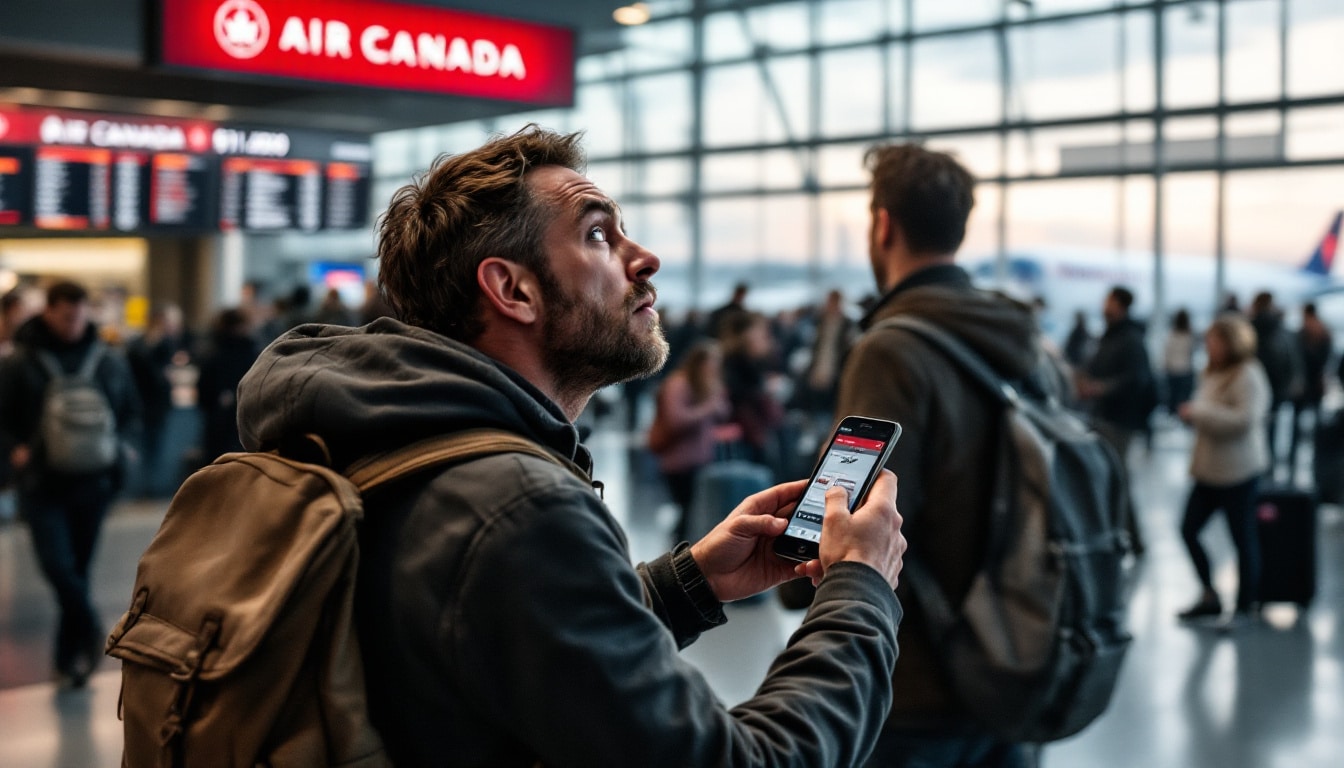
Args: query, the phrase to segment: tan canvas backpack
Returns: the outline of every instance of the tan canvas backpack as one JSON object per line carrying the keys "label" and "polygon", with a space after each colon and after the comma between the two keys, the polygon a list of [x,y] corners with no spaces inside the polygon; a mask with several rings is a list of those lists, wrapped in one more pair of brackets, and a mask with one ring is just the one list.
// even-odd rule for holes
{"label": "tan canvas backpack", "polygon": [[317,463],[298,461],[273,453],[228,453],[187,479],[170,504],[160,529],[139,563],[132,604],[107,640],[106,653],[124,662],[120,710],[125,736],[123,764],[135,768],[342,766],[372,768],[391,764],[367,713],[362,662],[353,617],[353,599],[359,555],[357,529],[364,512],[361,493],[428,468],[492,454],[515,452],[539,456],[569,469],[587,482],[587,475],[574,464],[515,434],[483,429],[426,441],[360,462],[343,475]]}

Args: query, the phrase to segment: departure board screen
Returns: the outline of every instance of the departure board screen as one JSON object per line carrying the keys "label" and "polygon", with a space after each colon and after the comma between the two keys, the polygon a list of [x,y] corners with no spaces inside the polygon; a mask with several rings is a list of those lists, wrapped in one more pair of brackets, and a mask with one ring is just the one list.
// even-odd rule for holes
{"label": "departure board screen", "polygon": [[268,231],[296,229],[310,231],[321,226],[322,164],[311,160],[270,160],[251,158],[229,158],[222,163],[223,191],[221,197],[220,228]]}
{"label": "departure board screen", "polygon": [[107,228],[110,220],[111,202],[111,164],[112,154],[111,150],[65,147],[42,147],[37,149],[34,167],[33,217],[36,226],[45,229],[75,230]]}
{"label": "departure board screen", "polygon": [[0,226],[60,230],[184,233],[236,230],[263,232],[359,229],[368,224],[372,153],[368,136],[254,126],[221,125],[205,121],[113,115],[0,104]]}
{"label": "departure board screen", "polygon": [[0,146],[0,226],[26,224],[31,208],[31,176],[32,152],[24,148]]}
{"label": "departure board screen", "polygon": [[368,216],[370,189],[369,165],[359,163],[331,162],[326,167],[326,199],[324,221],[324,228],[341,230],[360,228],[365,224]]}

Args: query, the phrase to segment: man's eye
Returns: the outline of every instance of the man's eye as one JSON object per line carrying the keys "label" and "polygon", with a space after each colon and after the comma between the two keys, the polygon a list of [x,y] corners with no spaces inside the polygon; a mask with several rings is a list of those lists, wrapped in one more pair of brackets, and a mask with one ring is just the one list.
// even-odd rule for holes
{"label": "man's eye", "polygon": [[595,226],[589,230],[588,236],[592,240],[600,242],[607,242],[607,234],[603,228]]}

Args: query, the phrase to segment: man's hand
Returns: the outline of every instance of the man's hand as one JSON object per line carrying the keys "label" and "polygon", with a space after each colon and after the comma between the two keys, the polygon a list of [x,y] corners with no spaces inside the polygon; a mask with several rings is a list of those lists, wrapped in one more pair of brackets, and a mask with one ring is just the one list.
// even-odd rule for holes
{"label": "man's hand", "polygon": [[879,571],[894,589],[897,585],[907,543],[901,531],[902,519],[896,507],[897,477],[888,470],[883,470],[872,487],[864,504],[850,514],[848,510],[848,493],[842,488],[834,487],[826,494],[826,507],[819,552],[820,558],[798,567],[799,575],[810,576],[815,584],[819,583],[829,567],[837,562],[852,561],[864,563]]}
{"label": "man's hand", "polygon": [[717,598],[723,603],[748,597],[803,574],[792,563],[781,558],[772,552],[772,543],[787,527],[787,519],[806,488],[808,482],[804,480],[779,485],[748,497],[731,514],[700,541],[691,547],[691,554]]}

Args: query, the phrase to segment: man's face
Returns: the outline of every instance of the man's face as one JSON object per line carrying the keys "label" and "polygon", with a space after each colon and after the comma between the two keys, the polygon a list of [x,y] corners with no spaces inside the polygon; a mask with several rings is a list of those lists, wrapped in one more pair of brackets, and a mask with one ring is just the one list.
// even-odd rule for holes
{"label": "man's face", "polygon": [[60,301],[45,307],[43,314],[43,321],[51,333],[60,340],[66,343],[75,343],[82,338],[87,329],[89,321],[89,304],[85,302],[70,302]]}
{"label": "man's face", "polygon": [[1125,313],[1118,300],[1113,296],[1108,295],[1103,306],[1103,315],[1108,323],[1114,323],[1122,319]]}
{"label": "man's face", "polygon": [[661,264],[656,256],[625,236],[615,203],[584,177],[566,167],[546,166],[528,172],[533,192],[552,213],[542,240],[550,275],[540,275],[545,305],[543,354],[548,368],[563,388],[587,393],[614,383],[649,375],[663,367],[669,350],[653,305],[657,294],[649,280]]}

